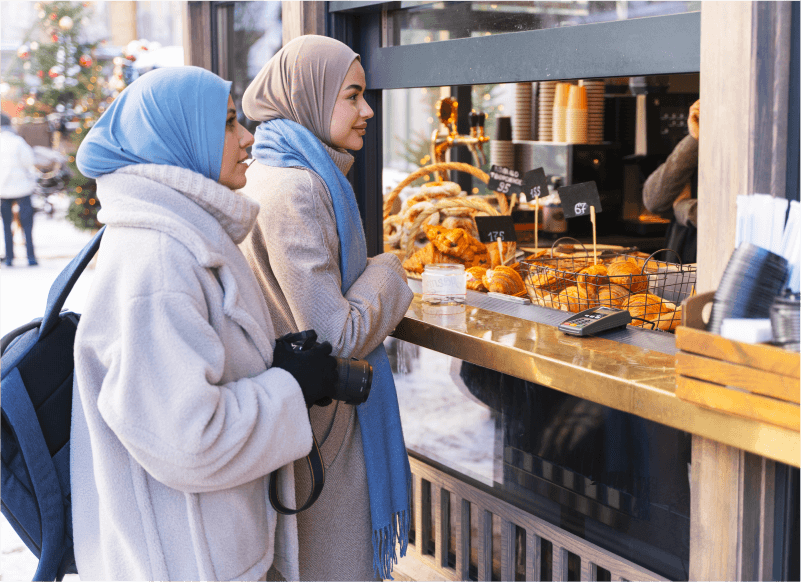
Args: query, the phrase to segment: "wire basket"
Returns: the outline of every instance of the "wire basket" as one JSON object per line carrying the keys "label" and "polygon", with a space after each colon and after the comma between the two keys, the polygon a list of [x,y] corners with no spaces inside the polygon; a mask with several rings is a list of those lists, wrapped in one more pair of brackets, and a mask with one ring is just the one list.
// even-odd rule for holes
{"label": "wire basket", "polygon": [[598,306],[614,307],[629,310],[633,319],[632,325],[671,332],[681,323],[681,302],[694,293],[696,278],[696,266],[654,260],[653,255],[668,249],[663,249],[652,254],[646,258],[626,253],[604,253],[597,257],[587,253],[569,256],[542,255],[522,262],[525,284],[532,303],[542,306],[574,313]]}

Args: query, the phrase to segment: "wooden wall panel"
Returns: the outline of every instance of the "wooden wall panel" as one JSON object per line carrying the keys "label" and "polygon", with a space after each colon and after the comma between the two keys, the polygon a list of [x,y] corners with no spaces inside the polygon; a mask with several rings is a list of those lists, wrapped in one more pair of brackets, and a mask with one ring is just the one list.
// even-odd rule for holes
{"label": "wooden wall panel", "polygon": [[282,32],[284,45],[291,40],[298,36],[309,34],[326,35],[326,19],[327,13],[324,1],[288,1],[284,0],[282,4]]}
{"label": "wooden wall panel", "polygon": [[699,149],[698,220],[698,276],[696,290],[700,293],[716,289],[734,246],[736,217],[736,196],[747,193],[753,179],[749,174],[752,167],[748,162],[750,147],[751,76],[752,2],[735,2],[703,2],[701,9],[701,54],[700,97],[701,103]]}

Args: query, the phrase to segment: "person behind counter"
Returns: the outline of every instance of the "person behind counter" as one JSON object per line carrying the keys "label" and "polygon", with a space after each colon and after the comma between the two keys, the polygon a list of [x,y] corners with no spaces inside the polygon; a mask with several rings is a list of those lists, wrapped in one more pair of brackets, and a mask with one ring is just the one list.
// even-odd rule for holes
{"label": "person behind counter", "polygon": [[[647,179],[643,187],[643,203],[650,212],[664,212],[672,207],[674,214],[666,236],[666,247],[678,252],[683,263],[692,263],[696,262],[697,244],[697,213],[698,153],[700,99],[691,106],[689,111],[688,124],[689,133],[674,149],[663,164],[658,167]],[[676,258],[666,257],[671,261]]]}
{"label": "person behind counter", "polygon": [[89,132],[76,154],[79,171],[97,181],[104,233],[90,295],[75,338],[75,379],[71,436],[71,480],[74,547],[79,575],[85,580],[263,580],[272,564],[291,580],[299,577],[295,518],[277,515],[266,499],[268,474],[278,470],[282,498],[294,495],[293,462],[309,453],[313,442],[306,404],[334,392],[336,362],[326,345],[279,361],[268,308],[254,275],[237,245],[254,226],[258,204],[233,191],[246,183],[244,159],[253,136],[238,124],[228,82],[196,66],[151,71],[125,89]]}
{"label": "person behind counter", "polygon": [[[374,114],[364,98],[366,83],[359,56],[344,44],[328,37],[309,35],[293,39],[265,65],[243,95],[243,111],[248,118],[262,122],[255,132],[254,161],[247,171],[248,183],[243,192],[259,202],[261,209],[255,228],[241,245],[268,300],[277,335],[314,327],[320,338],[330,341],[337,356],[365,359],[374,367],[372,389],[366,402],[356,407],[340,402],[311,409],[312,428],[322,438],[321,450],[326,468],[326,484],[316,504],[298,515],[301,578],[308,580],[360,580],[388,578],[397,558],[396,543],[404,556],[408,537],[410,473],[391,368],[382,342],[403,317],[413,297],[399,260],[389,252],[367,259],[365,238],[355,195],[345,175],[354,161],[348,150],[361,150],[367,122]],[[298,480],[308,472],[297,467]]]}

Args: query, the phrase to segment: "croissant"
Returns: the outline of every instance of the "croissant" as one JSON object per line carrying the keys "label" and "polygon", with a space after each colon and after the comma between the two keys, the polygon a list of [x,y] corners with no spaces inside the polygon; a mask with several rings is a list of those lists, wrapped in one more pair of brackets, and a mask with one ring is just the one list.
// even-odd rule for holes
{"label": "croissant", "polygon": [[585,290],[580,289],[576,286],[570,286],[560,293],[556,299],[561,307],[566,307],[568,311],[576,313],[597,305],[595,298],[588,295]]}
{"label": "croissant", "polygon": [[424,225],[423,229],[427,238],[431,241],[440,252],[456,257],[460,258],[464,261],[471,261],[476,254],[483,254],[484,250],[484,246],[476,239],[470,235],[467,231],[461,228],[448,229],[438,225]]}
{"label": "croissant", "polygon": [[425,265],[436,263],[449,262],[446,256],[439,252],[430,242],[423,247],[419,249],[411,256],[403,262],[403,268],[408,271],[421,274],[423,272]]}
{"label": "croissant", "polygon": [[672,312],[673,310],[662,298],[652,294],[646,293],[640,293],[630,297],[628,303],[628,309],[632,316],[646,319],[663,314]]}
{"label": "croissant", "polygon": [[598,301],[600,305],[610,307],[617,307],[621,308],[626,307],[628,298],[630,294],[629,290],[624,287],[611,284],[601,288],[598,292]]}
{"label": "croissant", "polygon": [[607,275],[607,266],[599,264],[586,267],[579,272],[576,278],[578,288],[584,289],[589,294],[597,295],[602,286],[607,286],[609,281]]}
{"label": "croissant", "polygon": [[466,270],[466,274],[467,288],[476,291],[488,291],[482,280],[487,271],[487,267],[478,266],[471,267]]}
{"label": "croissant", "polygon": [[541,289],[530,287],[532,286],[527,286],[528,294],[533,304],[551,308],[559,309],[559,304],[557,300],[557,296]]}
{"label": "croissant", "polygon": [[502,242],[503,256],[500,256],[497,242],[493,242],[484,244],[485,248],[489,255],[492,267],[493,268],[503,263],[503,259],[509,255],[512,242]]}
{"label": "croissant", "polygon": [[491,270],[487,270],[482,280],[484,285],[488,291],[510,295],[525,293],[526,288],[520,275],[515,269],[507,266],[500,265]]}
{"label": "croissant", "polygon": [[464,230],[474,238],[478,238],[478,233],[473,219],[469,217],[448,216],[441,220],[441,227],[449,229],[460,228]]}
{"label": "croissant", "polygon": [[632,261],[613,262],[607,267],[609,282],[627,288],[633,293],[639,293],[648,290],[648,277],[641,274],[641,269],[637,264]]}
{"label": "croissant", "polygon": [[530,286],[551,293],[558,293],[567,286],[567,282],[550,269],[540,269],[538,270],[531,270],[528,276],[527,281]]}

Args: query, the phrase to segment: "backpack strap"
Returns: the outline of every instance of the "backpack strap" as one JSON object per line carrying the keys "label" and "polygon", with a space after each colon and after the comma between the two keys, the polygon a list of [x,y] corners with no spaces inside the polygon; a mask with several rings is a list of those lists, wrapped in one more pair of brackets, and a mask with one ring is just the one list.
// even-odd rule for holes
{"label": "backpack strap", "polygon": [[39,332],[40,338],[48,334],[56,324],[60,312],[71,290],[85,268],[97,252],[106,226],[103,226],[87,245],[72,260],[58,276],[50,288],[47,304]]}
{"label": "backpack strap", "polygon": [[14,368],[3,381],[2,394],[3,403],[2,412],[13,429],[27,466],[39,507],[41,530],[41,550],[39,564],[33,580],[56,580],[64,550],[65,518],[62,492],[54,466],[43,436],[33,405],[26,390],[18,369]]}

